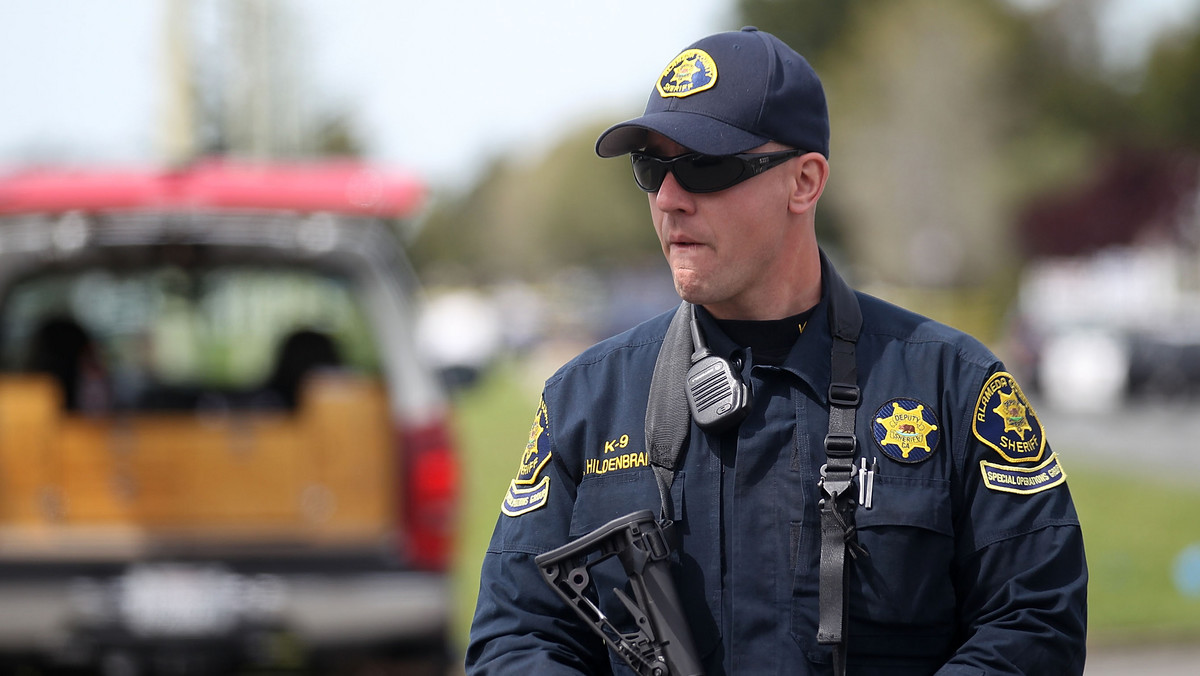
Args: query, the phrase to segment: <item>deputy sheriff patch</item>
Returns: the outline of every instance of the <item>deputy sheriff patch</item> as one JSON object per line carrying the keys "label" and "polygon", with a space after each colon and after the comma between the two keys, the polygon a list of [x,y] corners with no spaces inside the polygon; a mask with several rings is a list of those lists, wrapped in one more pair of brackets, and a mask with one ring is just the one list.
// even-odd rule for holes
{"label": "deputy sheriff patch", "polygon": [[1064,483],[1067,475],[1059,462],[1056,454],[1051,453],[1050,457],[1044,462],[1034,467],[1016,467],[980,461],[980,466],[985,485],[991,490],[1021,494],[1034,494]]}
{"label": "deputy sheriff patch", "polygon": [[1011,374],[1002,371],[994,374],[984,384],[975,408],[972,424],[972,431],[978,439],[998,452],[1003,459],[1011,463],[1037,463],[1042,459],[1046,444],[1043,428],[1030,404]]}
{"label": "deputy sheriff patch", "polygon": [[940,440],[940,426],[935,412],[923,403],[914,399],[898,398],[886,403],[875,412],[872,429],[875,441],[886,456],[899,462],[911,464],[922,462],[930,457],[936,449]]}
{"label": "deputy sheriff patch", "polygon": [[546,464],[550,459],[551,453],[546,431],[548,423],[546,406],[543,399],[535,415],[527,444],[523,453],[517,475],[511,482],[501,507],[502,513],[514,517],[532,511],[545,505],[548,499],[549,487],[549,476],[539,477]]}
{"label": "deputy sheriff patch", "polygon": [[661,97],[685,97],[712,88],[717,80],[717,70],[715,62],[709,54],[699,49],[689,49],[676,56],[664,70],[656,86]]}

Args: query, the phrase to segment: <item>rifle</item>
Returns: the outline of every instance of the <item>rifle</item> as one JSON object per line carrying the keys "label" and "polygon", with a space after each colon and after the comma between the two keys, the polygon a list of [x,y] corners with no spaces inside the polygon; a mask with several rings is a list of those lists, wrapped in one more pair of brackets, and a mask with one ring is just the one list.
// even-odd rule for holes
{"label": "rifle", "polygon": [[[649,510],[641,510],[618,518],[566,545],[537,556],[535,560],[544,579],[569,606],[637,673],[644,676],[704,676],[669,570],[670,547],[662,526]],[[589,568],[613,556],[617,556],[629,578],[633,599],[617,587],[612,590],[636,623],[636,630],[622,633],[584,593],[592,580]]]}

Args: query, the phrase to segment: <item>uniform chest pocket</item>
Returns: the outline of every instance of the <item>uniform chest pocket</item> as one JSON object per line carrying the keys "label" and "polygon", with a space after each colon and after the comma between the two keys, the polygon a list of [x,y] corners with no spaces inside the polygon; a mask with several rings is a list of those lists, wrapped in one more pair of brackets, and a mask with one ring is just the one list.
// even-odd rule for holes
{"label": "uniform chest pocket", "polygon": [[856,524],[861,528],[872,528],[896,526],[917,528],[953,537],[953,523],[950,498],[950,482],[942,479],[910,478],[876,474],[874,478],[872,508],[859,507],[856,512]]}
{"label": "uniform chest pocket", "polygon": [[582,536],[618,517],[643,509],[651,509],[656,515],[659,511],[661,501],[652,469],[646,466],[598,475],[586,476],[579,485],[571,519],[569,534],[572,539]]}
{"label": "uniform chest pocket", "polygon": [[[951,638],[954,626],[956,601],[952,573],[955,544],[950,483],[944,480],[876,475],[871,510],[860,507],[855,512],[859,543],[867,550],[869,556],[856,559],[851,580],[851,634],[866,634],[883,650],[899,650],[903,653],[938,653]],[[893,637],[898,645],[884,645]]]}

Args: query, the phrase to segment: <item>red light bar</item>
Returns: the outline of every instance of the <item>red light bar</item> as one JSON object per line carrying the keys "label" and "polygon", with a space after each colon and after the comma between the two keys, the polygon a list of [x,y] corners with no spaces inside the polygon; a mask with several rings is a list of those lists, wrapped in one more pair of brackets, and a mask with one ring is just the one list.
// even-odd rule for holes
{"label": "red light bar", "polygon": [[174,171],[76,170],[29,170],[0,177],[0,214],[29,213],[60,213],[70,211],[256,209],[401,217],[415,215],[425,199],[425,185],[409,174],[385,173],[357,162],[346,161],[288,164],[257,164],[213,160]]}

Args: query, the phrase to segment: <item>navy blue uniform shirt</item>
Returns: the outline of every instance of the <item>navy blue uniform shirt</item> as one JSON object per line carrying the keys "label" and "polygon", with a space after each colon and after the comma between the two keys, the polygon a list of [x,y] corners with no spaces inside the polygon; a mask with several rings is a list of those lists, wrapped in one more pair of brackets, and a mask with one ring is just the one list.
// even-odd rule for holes
{"label": "navy blue uniform shirt", "polygon": [[[862,400],[855,423],[861,457],[877,463],[871,509],[857,506],[858,541],[870,555],[851,560],[848,674],[918,675],[1081,674],[1084,660],[1087,574],[1081,532],[1062,468],[1030,404],[996,357],[970,336],[864,294],[858,294],[864,321],[856,352]],[[673,575],[707,674],[831,674],[831,649],[817,644],[820,468],[825,461],[831,341],[824,298],[780,367],[754,363],[753,354],[745,355],[743,373],[752,387],[752,409],[738,428],[715,436],[693,427],[671,494],[682,537]],[[671,315],[667,313],[588,349],[547,380],[529,440],[507,494],[485,559],[467,656],[469,674],[632,673],[541,579],[533,558],[639,508],[659,512],[659,494],[644,443],[644,419],[651,375]],[[626,616],[611,589],[626,586],[620,564],[592,569],[600,606],[611,618]],[[729,356],[738,349],[705,313],[701,322],[713,352]]]}

